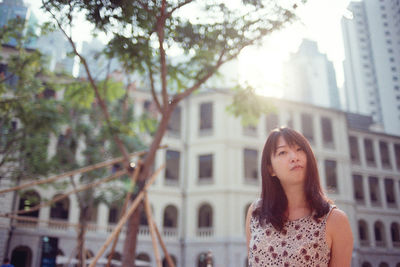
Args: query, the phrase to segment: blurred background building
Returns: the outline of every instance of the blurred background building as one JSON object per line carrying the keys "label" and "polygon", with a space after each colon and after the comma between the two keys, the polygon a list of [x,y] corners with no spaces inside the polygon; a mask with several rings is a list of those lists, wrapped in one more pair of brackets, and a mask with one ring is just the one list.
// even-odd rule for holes
{"label": "blurred background building", "polygon": [[341,105],[338,88],[336,82],[336,77],[334,68],[332,63],[328,60],[326,55],[319,52],[318,47],[316,42],[311,40],[305,39],[301,44],[297,53],[292,54],[287,62],[285,62],[283,72],[286,85],[284,89],[283,98],[290,100],[298,101],[324,107],[336,109],[341,109]]}
{"label": "blurred background building", "polygon": [[346,58],[344,64],[346,102],[346,107],[348,111],[372,116],[374,122],[380,125],[383,131],[392,134],[400,134],[400,5],[399,1],[393,0],[365,0],[358,2],[351,2],[348,8],[353,14],[353,19],[345,18],[342,19],[342,28]]}

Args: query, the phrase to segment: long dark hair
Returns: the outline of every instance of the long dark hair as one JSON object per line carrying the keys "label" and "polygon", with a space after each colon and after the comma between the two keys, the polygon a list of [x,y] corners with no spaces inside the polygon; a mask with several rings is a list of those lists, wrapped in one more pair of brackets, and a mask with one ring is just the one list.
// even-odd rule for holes
{"label": "long dark hair", "polygon": [[314,218],[317,219],[328,213],[330,201],[324,194],[320,184],[319,176],[316,159],[309,143],[305,137],[300,133],[292,129],[286,127],[282,127],[273,130],[269,135],[263,148],[261,167],[262,181],[261,204],[254,207],[253,216],[259,219],[260,223],[271,223],[277,230],[281,231],[288,219],[285,213],[288,207],[288,200],[283,188],[279,180],[276,176],[271,176],[269,170],[272,167],[271,162],[271,156],[275,153],[279,137],[283,137],[289,146],[297,145],[305,151],[307,157],[306,178],[304,185],[304,189],[308,206],[314,214]]}

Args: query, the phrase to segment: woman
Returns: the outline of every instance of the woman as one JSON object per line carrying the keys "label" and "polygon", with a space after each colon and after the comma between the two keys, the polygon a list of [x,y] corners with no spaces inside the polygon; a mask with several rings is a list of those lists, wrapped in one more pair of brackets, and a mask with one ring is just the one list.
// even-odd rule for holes
{"label": "woman", "polygon": [[262,175],[262,187],[261,198],[255,201],[249,208],[246,221],[246,230],[249,266],[337,266],[343,267],[350,266],[353,246],[353,238],[348,219],[344,212],[332,205],[321,189],[317,167],[316,159],[308,142],[303,135],[289,128],[280,128],[272,131],[267,140],[263,150],[261,171]]}

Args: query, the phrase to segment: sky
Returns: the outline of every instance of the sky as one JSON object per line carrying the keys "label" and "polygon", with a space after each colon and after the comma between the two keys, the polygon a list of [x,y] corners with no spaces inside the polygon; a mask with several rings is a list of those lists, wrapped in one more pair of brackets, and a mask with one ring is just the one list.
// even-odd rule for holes
{"label": "sky", "polygon": [[[341,88],[344,80],[342,63],[344,59],[344,49],[342,37],[340,20],[344,16],[351,16],[346,8],[351,0],[309,0],[306,4],[298,9],[299,21],[278,32],[274,33],[265,39],[261,47],[252,47],[244,50],[238,60],[238,69],[240,82],[250,84],[257,88],[260,93],[266,95],[280,97],[280,92],[279,88],[283,86],[282,75],[282,69],[283,63],[289,58],[290,54],[296,52],[303,38],[307,38],[316,41],[320,52],[326,54],[329,60],[333,62],[335,68],[338,86]],[[84,26],[83,21],[73,32],[74,36],[78,36],[81,41],[88,41],[91,39],[90,26]],[[42,0],[24,0],[25,4],[31,7],[41,22],[49,18],[39,8]],[[343,98],[343,93],[340,88],[340,93]]]}

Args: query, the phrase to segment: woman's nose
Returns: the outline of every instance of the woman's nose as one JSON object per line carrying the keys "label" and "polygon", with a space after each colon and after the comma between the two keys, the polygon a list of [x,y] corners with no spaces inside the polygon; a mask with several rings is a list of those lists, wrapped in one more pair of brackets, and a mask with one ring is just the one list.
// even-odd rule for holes
{"label": "woman's nose", "polygon": [[297,161],[298,159],[298,153],[297,155],[296,151],[291,150],[289,153],[290,159],[292,161]]}

